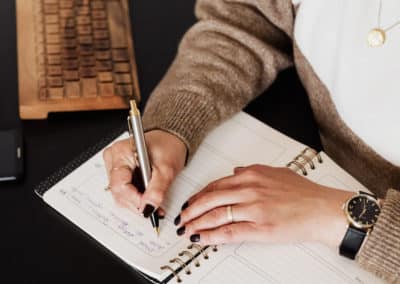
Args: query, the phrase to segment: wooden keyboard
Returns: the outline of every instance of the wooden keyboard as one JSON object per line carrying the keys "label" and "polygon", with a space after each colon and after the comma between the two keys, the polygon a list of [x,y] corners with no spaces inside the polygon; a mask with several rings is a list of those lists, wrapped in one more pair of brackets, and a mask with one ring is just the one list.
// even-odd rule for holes
{"label": "wooden keyboard", "polygon": [[17,6],[19,95],[20,115],[22,119],[42,119],[47,118],[49,112],[116,109],[128,108],[128,100],[132,98],[139,102],[140,98],[129,15],[129,9],[127,0],[16,0]]}

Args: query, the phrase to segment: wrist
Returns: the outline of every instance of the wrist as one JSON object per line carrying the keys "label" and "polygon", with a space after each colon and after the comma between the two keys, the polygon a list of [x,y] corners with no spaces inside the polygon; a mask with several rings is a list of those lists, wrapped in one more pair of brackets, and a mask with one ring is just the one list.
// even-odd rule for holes
{"label": "wrist", "polygon": [[324,228],[322,228],[321,237],[321,241],[327,245],[334,247],[338,247],[342,241],[348,227],[348,222],[345,214],[343,209],[343,205],[347,202],[346,201],[356,194],[353,192],[346,191],[328,188],[329,195],[327,195],[326,217],[324,223]]}

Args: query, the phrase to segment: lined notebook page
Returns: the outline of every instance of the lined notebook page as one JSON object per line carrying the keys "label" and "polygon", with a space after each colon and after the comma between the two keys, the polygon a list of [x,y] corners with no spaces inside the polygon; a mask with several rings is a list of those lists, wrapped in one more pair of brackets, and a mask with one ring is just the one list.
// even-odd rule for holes
{"label": "lined notebook page", "polygon": [[[239,113],[212,131],[206,138],[188,165],[175,181],[171,188],[163,206],[167,211],[166,219],[161,221],[161,231],[160,238],[156,237],[149,220],[127,210],[116,206],[110,192],[104,190],[108,183],[101,152],[97,154],[44,194],[44,200],[62,214],[130,265],[157,279],[164,279],[169,273],[160,270],[160,266],[165,265],[188,245],[187,241],[176,236],[176,228],[173,224],[174,217],[179,213],[181,205],[193,194],[215,179],[231,174],[234,166],[244,166],[257,163],[279,166],[283,166],[302,150],[305,146],[283,135],[244,113]],[[128,134],[124,134],[119,139],[126,138]]]}
{"label": "lined notebook page", "polygon": [[[200,268],[192,267],[192,275],[182,275],[183,280],[190,283],[205,283],[209,284],[228,283],[238,284],[243,283],[249,284],[268,283],[358,283],[385,283],[372,274],[363,270],[356,265],[354,261],[345,258],[338,255],[337,249],[314,243],[303,243],[288,245],[274,245],[250,243],[245,242],[238,245],[227,245],[219,247],[219,251],[215,253],[211,252],[208,260],[202,259]],[[314,162],[316,166],[314,171],[307,165],[308,178],[314,181],[334,188],[357,191],[361,190],[368,191],[365,187],[332,161],[323,151],[320,155],[324,163],[319,164],[315,157]]]}

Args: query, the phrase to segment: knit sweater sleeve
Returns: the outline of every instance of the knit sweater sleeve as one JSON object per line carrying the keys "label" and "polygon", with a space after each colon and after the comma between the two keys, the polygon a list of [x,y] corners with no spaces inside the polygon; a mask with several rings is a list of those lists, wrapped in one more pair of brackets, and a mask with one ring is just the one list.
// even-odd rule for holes
{"label": "knit sweater sleeve", "polygon": [[165,130],[178,136],[186,145],[189,152],[189,158],[193,154],[204,137],[211,129],[246,106],[251,100],[261,93],[274,81],[278,72],[292,65],[291,43],[294,15],[292,4],[287,0],[276,0],[264,1],[261,7],[256,0],[198,0],[196,7],[196,15],[199,20],[185,35],[179,47],[176,58],[164,77],[150,97],[145,109],[143,120],[145,131],[156,129]]}
{"label": "knit sweater sleeve", "polygon": [[373,230],[358,254],[357,259],[358,263],[365,269],[374,273],[385,280],[389,283],[400,283],[400,192],[391,188],[387,193],[386,197],[383,203],[382,210],[377,222],[374,226]]}

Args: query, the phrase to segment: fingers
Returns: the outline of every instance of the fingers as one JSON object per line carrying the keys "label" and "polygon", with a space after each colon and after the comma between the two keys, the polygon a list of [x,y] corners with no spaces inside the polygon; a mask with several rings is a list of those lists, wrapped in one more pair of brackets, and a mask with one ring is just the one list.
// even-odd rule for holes
{"label": "fingers", "polygon": [[208,230],[199,231],[189,237],[192,242],[198,242],[205,245],[215,245],[229,243],[238,243],[244,241],[257,241],[257,229],[255,224],[248,222],[239,222],[225,225],[214,229]]}
{"label": "fingers", "polygon": [[253,201],[256,197],[253,191],[248,188],[238,188],[234,189],[227,189],[215,191],[207,192],[203,194],[199,197],[193,201],[191,199],[189,202],[189,206],[181,212],[180,216],[180,223],[184,224],[198,217],[215,208],[232,204],[245,203]]}
{"label": "fingers", "polygon": [[184,229],[179,228],[177,232],[182,233],[182,230],[184,230],[187,237],[199,231],[207,230],[215,228],[234,222],[245,222],[243,221],[251,222],[252,220],[251,208],[246,205],[238,204],[236,205],[231,205],[231,209],[233,220],[229,217],[228,206],[224,206],[215,208],[207,212],[203,215],[186,223],[183,223],[182,226],[185,227]]}
{"label": "fingers", "polygon": [[164,198],[167,191],[171,185],[175,176],[175,172],[171,168],[167,167],[160,167],[153,166],[152,176],[144,194],[143,195],[140,205],[140,209],[143,213],[146,218],[149,217],[152,212],[160,206]]}

